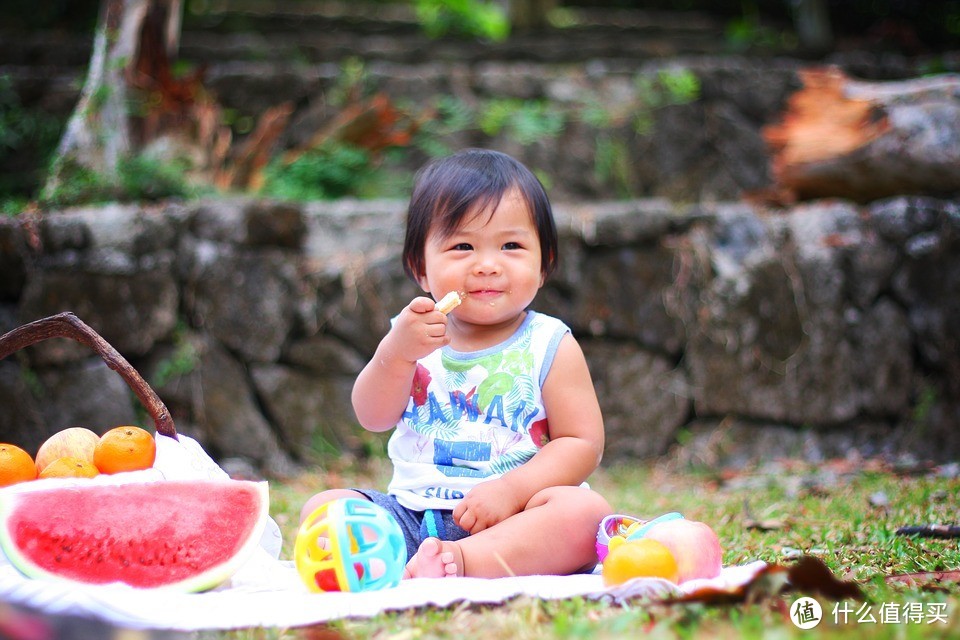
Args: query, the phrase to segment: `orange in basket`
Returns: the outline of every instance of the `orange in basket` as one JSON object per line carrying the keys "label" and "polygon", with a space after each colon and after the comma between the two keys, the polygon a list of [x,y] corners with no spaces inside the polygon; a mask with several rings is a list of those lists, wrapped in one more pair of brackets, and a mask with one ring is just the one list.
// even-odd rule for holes
{"label": "orange in basket", "polygon": [[151,433],[139,427],[133,426],[120,426],[107,431],[100,439],[94,452],[94,463],[101,473],[110,474],[128,471],[144,470],[152,467],[156,456],[156,441]]}
{"label": "orange in basket", "polygon": [[66,478],[70,477],[85,478],[91,478],[99,475],[98,469],[89,461],[69,456],[56,459],[48,464],[38,476],[40,479],[51,478]]}
{"label": "orange in basket", "polygon": [[8,486],[20,482],[32,480],[37,477],[37,470],[33,458],[23,449],[15,445],[0,442],[0,486]]}

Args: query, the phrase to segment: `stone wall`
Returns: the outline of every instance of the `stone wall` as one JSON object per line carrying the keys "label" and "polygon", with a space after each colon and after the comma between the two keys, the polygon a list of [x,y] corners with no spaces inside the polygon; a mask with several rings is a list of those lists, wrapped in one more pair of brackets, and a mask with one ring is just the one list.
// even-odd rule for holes
{"label": "stone wall", "polygon": [[[607,459],[659,457],[680,441],[685,459],[714,464],[785,455],[905,454],[944,459],[960,458],[960,229],[960,203],[929,198],[899,197],[864,206],[828,200],[783,211],[763,210],[744,203],[681,205],[658,199],[555,206],[562,231],[562,266],[534,302],[537,309],[560,316],[574,328],[590,363],[608,428]],[[70,309],[134,363],[170,408],[179,431],[195,437],[218,459],[244,458],[271,474],[284,475],[332,450],[360,455],[384,441],[357,428],[348,399],[352,382],[396,313],[419,290],[405,278],[399,260],[404,202],[376,201],[294,204],[248,198],[155,205],[115,205],[0,221],[0,330]],[[150,424],[127,387],[86,346],[54,338],[0,361],[0,439],[35,449],[47,434],[78,423],[101,432],[120,423]]]}

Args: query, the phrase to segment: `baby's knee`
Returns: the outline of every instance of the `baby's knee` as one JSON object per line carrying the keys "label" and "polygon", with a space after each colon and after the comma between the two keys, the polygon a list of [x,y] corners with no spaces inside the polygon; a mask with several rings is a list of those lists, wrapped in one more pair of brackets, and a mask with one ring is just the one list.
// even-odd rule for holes
{"label": "baby's knee", "polygon": [[601,520],[612,512],[612,508],[602,495],[590,489],[579,487],[552,487],[544,490],[533,498],[543,504],[548,504],[555,509],[556,516],[560,521],[561,526],[579,529],[592,530],[593,536]]}
{"label": "baby's knee", "polygon": [[600,494],[592,490],[583,488],[577,497],[576,502],[579,515],[579,519],[590,524],[590,529],[591,541],[595,538],[597,529],[604,518],[612,513],[613,509],[607,500]]}
{"label": "baby's knee", "polygon": [[368,498],[359,492],[347,489],[331,489],[312,495],[304,504],[300,513],[300,522],[302,523],[317,509],[324,504],[337,499],[348,498],[355,498],[367,500]]}
{"label": "baby's knee", "polygon": [[562,487],[550,497],[553,508],[553,522],[556,532],[562,532],[571,557],[580,558],[584,564],[577,570],[590,570],[596,563],[596,535],[602,519],[612,513],[612,508],[604,497],[598,493],[589,489],[578,487]]}

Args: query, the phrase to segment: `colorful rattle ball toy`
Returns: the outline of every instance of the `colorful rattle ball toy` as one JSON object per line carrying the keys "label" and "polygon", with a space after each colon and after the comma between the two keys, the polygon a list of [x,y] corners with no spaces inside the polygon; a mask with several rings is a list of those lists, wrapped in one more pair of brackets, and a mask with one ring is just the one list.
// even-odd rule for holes
{"label": "colorful rattle ball toy", "polygon": [[313,592],[352,591],[368,591],[398,586],[407,560],[405,539],[398,523],[386,510],[369,501],[353,498],[343,498],[323,504],[311,513],[298,530],[294,550],[295,565],[305,585]]}
{"label": "colorful rattle ball toy", "polygon": [[650,529],[660,523],[683,518],[682,514],[675,512],[670,512],[649,520],[645,520],[631,516],[619,514],[614,514],[606,517],[602,520],[598,529],[596,544],[598,559],[601,563],[605,561],[607,555],[626,541],[632,541],[642,539]]}

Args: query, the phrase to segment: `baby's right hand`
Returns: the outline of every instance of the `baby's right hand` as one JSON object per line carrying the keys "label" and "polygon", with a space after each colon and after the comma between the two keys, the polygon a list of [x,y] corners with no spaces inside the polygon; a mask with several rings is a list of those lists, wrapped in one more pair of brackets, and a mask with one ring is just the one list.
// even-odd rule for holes
{"label": "baby's right hand", "polygon": [[419,296],[411,301],[399,314],[385,340],[389,342],[389,351],[397,357],[413,363],[438,349],[450,343],[450,337],[446,334],[447,316],[436,309],[436,302],[429,297]]}

